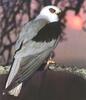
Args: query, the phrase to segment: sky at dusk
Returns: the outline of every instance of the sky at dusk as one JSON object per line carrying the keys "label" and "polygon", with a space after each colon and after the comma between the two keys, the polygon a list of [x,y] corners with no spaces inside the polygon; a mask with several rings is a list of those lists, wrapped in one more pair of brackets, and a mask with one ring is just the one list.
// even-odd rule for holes
{"label": "sky at dusk", "polygon": [[[72,11],[68,11],[68,13],[66,15],[67,22],[66,26],[67,26],[65,30],[64,30],[66,34],[65,37],[66,39],[67,37],[67,40],[59,43],[56,49],[55,50],[56,55],[55,58],[57,62],[64,63],[64,62],[68,63],[69,62],[76,63],[78,64],[79,63],[83,65],[84,63],[86,66],[86,32],[82,30],[82,24],[85,19],[86,21],[86,16],[82,11],[81,9],[80,14],[81,22],[80,22],[76,21],[78,20],[74,14],[74,12]],[[75,22],[76,24],[76,25],[74,24]],[[76,23],[78,22],[78,24]]]}

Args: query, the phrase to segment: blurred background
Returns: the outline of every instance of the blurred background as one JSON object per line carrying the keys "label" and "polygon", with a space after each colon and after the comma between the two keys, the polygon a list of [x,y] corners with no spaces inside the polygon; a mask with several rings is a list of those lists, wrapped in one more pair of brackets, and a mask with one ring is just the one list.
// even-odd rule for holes
{"label": "blurred background", "polygon": [[65,27],[63,31],[65,34],[55,50],[55,59],[57,63],[62,64],[67,64],[81,66],[86,67],[86,0],[0,0],[0,65],[7,65],[11,63],[12,63],[13,57],[15,51],[14,47],[17,39],[21,30],[21,28],[24,24],[33,19],[37,16],[42,8],[43,7],[47,5],[55,5],[61,8],[64,13],[63,18],[63,20],[62,20],[65,26]]}

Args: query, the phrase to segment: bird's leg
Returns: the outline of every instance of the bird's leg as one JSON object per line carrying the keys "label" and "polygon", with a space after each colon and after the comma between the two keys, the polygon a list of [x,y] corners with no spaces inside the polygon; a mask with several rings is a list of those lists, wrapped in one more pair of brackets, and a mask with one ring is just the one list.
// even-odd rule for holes
{"label": "bird's leg", "polygon": [[51,64],[56,64],[55,60],[53,59],[54,57],[54,53],[53,50],[50,54],[46,64],[44,70],[48,69]]}

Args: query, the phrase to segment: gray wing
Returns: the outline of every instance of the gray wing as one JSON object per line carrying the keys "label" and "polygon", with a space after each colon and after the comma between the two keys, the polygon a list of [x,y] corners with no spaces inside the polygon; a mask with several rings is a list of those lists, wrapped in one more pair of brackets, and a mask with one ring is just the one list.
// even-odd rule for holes
{"label": "gray wing", "polygon": [[22,42],[25,43],[30,40],[35,36],[36,36],[39,30],[43,28],[47,23],[48,25],[48,21],[43,19],[39,19],[37,20],[33,20],[29,22],[23,26],[21,32],[20,32],[18,40],[16,42],[15,46],[15,50],[18,50],[20,47]]}
{"label": "gray wing", "polygon": [[22,58],[20,66],[18,72],[14,78],[9,88],[9,89],[12,88],[16,87],[19,83],[23,82],[24,80],[28,78],[28,79],[32,77],[31,76],[35,73],[33,72],[37,72],[36,71],[41,65],[49,55],[53,48],[49,48],[44,51],[38,54],[30,56],[24,57]]}
{"label": "gray wing", "polygon": [[[21,70],[25,71],[26,69],[27,71],[26,64],[22,69],[21,65],[23,61],[23,64],[27,62],[27,60],[24,59],[27,59],[27,55],[28,56],[28,63],[29,73],[30,71],[31,73],[30,68],[33,68],[33,73],[37,68],[36,69],[34,64],[33,66],[33,62],[36,62],[35,59],[40,59],[38,55],[42,52],[53,46],[54,42],[54,40],[53,40],[49,43],[43,42],[45,43],[35,43],[37,42],[30,40],[35,36],[36,36],[39,30],[49,22],[43,19],[35,21],[31,21],[31,22],[26,24],[26,25],[21,32],[18,40],[17,41],[16,45],[15,46],[17,51],[14,57],[15,59],[9,74],[8,79],[6,84],[8,85],[6,86],[10,85],[10,84],[14,78],[15,81],[15,77],[18,76],[22,78],[22,73],[21,73],[20,72],[23,72]],[[45,56],[42,58],[43,60],[38,60],[41,62],[36,64],[39,65],[41,65],[39,64],[43,62],[44,58],[46,58]],[[19,73],[19,75],[17,75],[18,73],[19,70],[20,75]],[[49,52],[50,51],[46,52],[49,53]],[[22,44],[22,46],[20,45]],[[46,55],[48,55],[47,53]],[[21,49],[20,47],[21,46]],[[41,58],[41,55],[40,56]]]}
{"label": "gray wing", "polygon": [[11,86],[13,86],[13,87],[17,85],[26,79],[26,78],[31,76],[32,74],[33,73],[37,70],[44,61],[49,55],[49,53],[53,50],[55,42],[55,40],[50,41],[52,42],[46,43],[48,42],[39,43],[32,41],[26,43],[28,44],[25,44],[23,49],[21,48],[22,49],[18,51],[15,55],[15,59],[12,66],[11,70],[9,74],[8,79],[6,84],[6,88],[12,85],[9,84],[15,84]]}

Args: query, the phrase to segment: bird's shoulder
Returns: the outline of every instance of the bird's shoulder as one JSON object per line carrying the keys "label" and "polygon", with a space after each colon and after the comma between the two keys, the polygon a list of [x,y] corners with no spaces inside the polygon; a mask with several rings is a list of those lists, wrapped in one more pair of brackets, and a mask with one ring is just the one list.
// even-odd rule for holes
{"label": "bird's shoulder", "polygon": [[35,20],[35,19],[31,21],[30,21],[23,26],[21,30],[19,38],[29,37],[30,39],[38,33],[38,31],[42,29],[45,25],[49,23],[47,20],[43,19],[39,19]]}
{"label": "bird's shoulder", "polygon": [[35,20],[36,19],[32,20],[26,23],[22,28],[21,33],[23,30],[27,32],[27,31],[31,29],[38,28],[39,26],[42,27],[50,22],[45,19],[39,19]]}
{"label": "bird's shoulder", "polygon": [[[28,22],[23,26],[22,27],[20,34],[19,32],[19,37],[16,42],[15,47],[15,48],[20,48],[21,43],[23,42],[23,44],[25,44],[30,40],[37,35],[40,30],[47,24],[49,23],[47,20],[43,19],[39,19],[35,20],[35,19]],[[17,50],[18,49],[16,49],[16,50]]]}
{"label": "bird's shoulder", "polygon": [[32,40],[38,42],[45,42],[43,41],[49,42],[53,40],[54,38],[56,40],[60,34],[61,34],[62,30],[60,23],[56,21],[57,22],[51,22],[47,24],[43,27],[42,26],[41,30],[39,30],[36,36],[34,36]]}

